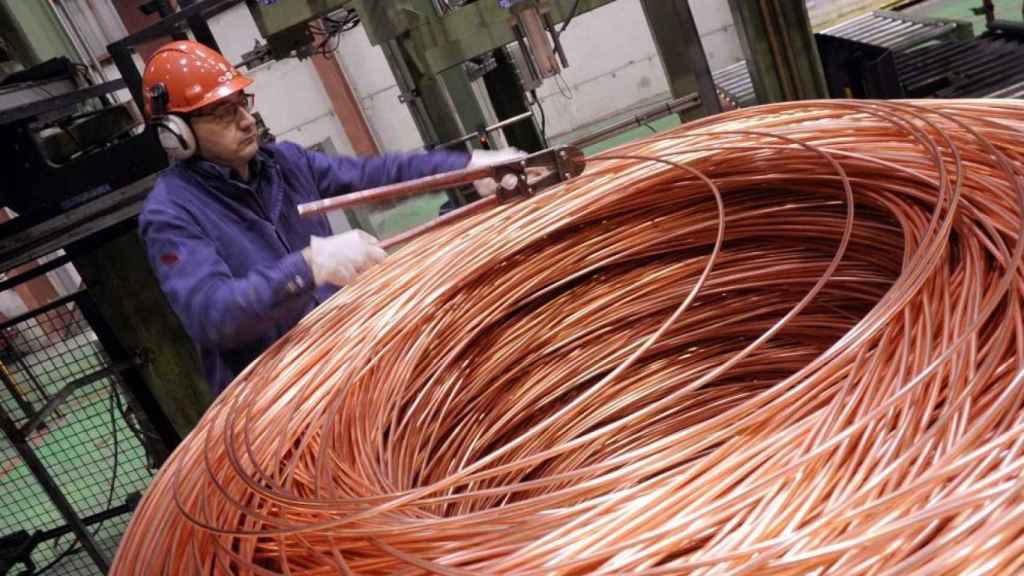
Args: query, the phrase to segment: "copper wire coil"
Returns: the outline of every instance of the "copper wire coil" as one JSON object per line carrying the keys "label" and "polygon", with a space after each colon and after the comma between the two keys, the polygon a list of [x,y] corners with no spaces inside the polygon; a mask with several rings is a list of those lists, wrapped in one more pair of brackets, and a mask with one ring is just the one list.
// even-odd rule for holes
{"label": "copper wire coil", "polygon": [[112,574],[573,574],[1016,574],[1024,567],[1024,337],[1022,253],[1024,249],[1024,102],[963,100],[890,102],[834,101],[789,103],[728,112],[591,158],[587,174],[539,197],[482,214],[414,241],[319,308],[239,376],[165,465],[137,510],[116,558]]}

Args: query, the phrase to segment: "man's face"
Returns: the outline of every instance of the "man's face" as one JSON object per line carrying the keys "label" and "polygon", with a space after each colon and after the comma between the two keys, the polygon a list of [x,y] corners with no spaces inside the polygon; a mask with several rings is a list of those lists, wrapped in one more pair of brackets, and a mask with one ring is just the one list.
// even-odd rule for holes
{"label": "man's face", "polygon": [[255,155],[258,148],[258,130],[254,119],[250,112],[252,101],[251,95],[241,92],[202,108],[190,115],[189,120],[197,141],[199,154],[207,160],[232,167],[247,164]]}

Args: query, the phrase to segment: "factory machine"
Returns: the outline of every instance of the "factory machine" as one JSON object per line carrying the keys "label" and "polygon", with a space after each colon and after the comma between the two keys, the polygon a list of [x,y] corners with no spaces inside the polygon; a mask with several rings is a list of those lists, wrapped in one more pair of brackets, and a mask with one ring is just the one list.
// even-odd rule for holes
{"label": "factory machine", "polygon": [[[0,224],[0,294],[25,291],[44,278],[62,277],[62,289],[37,308],[0,315],[0,483],[3,487],[4,518],[0,519],[0,574],[93,574],[105,572],[129,516],[154,471],[199,419],[211,399],[191,343],[168,306],[147,264],[135,217],[167,161],[154,132],[141,118],[141,60],[135,50],[146,43],[189,37],[218,48],[206,21],[243,0],[178,0],[176,11],[164,0],[139,3],[163,19],[107,46],[122,78],[100,82],[67,57],[40,62],[24,57],[24,69],[0,79],[0,145],[4,164],[0,203],[15,214]],[[359,23],[384,54],[427,147],[484,147],[508,144],[530,152],[549,148],[542,121],[531,112],[537,88],[581,57],[560,40],[569,21],[612,0],[247,0],[246,5],[264,38],[237,64],[248,69],[273,59],[309,57],[331,49],[331,38]],[[734,0],[729,2],[750,64],[711,75],[687,0],[641,0],[671,88],[672,100],[587,136],[576,144],[594,142],[666,114],[690,118],[755,101],[824,97],[825,85],[802,0],[759,3]],[[32,36],[9,31],[22,29],[15,14],[0,8],[0,59],[31,52]],[[455,205],[466,202],[468,191],[452,190],[449,197]]]}

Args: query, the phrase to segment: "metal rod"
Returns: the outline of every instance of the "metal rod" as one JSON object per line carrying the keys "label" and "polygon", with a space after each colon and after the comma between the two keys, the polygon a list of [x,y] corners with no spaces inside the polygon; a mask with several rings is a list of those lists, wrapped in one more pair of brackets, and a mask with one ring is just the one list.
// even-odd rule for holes
{"label": "metal rod", "polygon": [[533,59],[529,48],[526,43],[526,39],[519,24],[513,24],[512,27],[516,41],[521,53],[524,62],[531,76],[538,80],[544,79]]}
{"label": "metal rod", "polygon": [[690,5],[687,0],[673,0],[672,2],[682,38],[682,42],[686,47],[686,51],[690,58],[691,67],[697,86],[697,91],[700,97],[700,103],[705,115],[719,114],[722,110],[720,101],[696,23],[694,19]]}
{"label": "metal rod", "polygon": [[131,48],[127,45],[119,43],[108,45],[108,52],[117,69],[129,91],[140,115],[144,114],[145,106],[144,96],[142,86],[142,76],[132,56],[133,52]]}
{"label": "metal rod", "polygon": [[301,216],[309,216],[349,207],[371,203],[408,197],[420,193],[468,184],[494,175],[494,167],[482,167],[480,168],[466,169],[434,175],[407,182],[399,183],[325,199],[299,205],[298,211]]}
{"label": "metal rod", "polygon": [[71,40],[79,54],[83,59],[87,58],[89,62],[101,81],[105,82],[109,81],[101,65],[74,19],[68,11],[64,3],[53,0],[48,0],[49,4],[61,27]]}
{"label": "metal rod", "polygon": [[476,132],[462,136],[444,143],[437,146],[437,148],[445,148],[466,142],[478,137],[504,128],[530,118],[534,116],[533,111],[529,111],[507,119],[490,126],[484,128]]}
{"label": "metal rod", "polygon": [[100,570],[105,573],[109,572],[110,562],[101,551],[83,521],[76,513],[54,480],[9,416],[0,402],[0,428],[17,451],[21,459],[29,469],[51,501],[76,536],[80,544]]}
{"label": "metal rod", "polygon": [[694,93],[668,102],[659,104],[647,109],[641,113],[593,133],[582,137],[572,142],[573,147],[583,148],[637,127],[643,126],[652,121],[663,117],[701,107],[700,97]]}
{"label": "metal rod", "polygon": [[29,420],[20,430],[21,434],[27,436],[34,432],[54,410],[67,400],[69,396],[79,389],[107,377],[115,375],[127,369],[141,365],[140,359],[134,359],[129,361],[119,363],[102,369],[74,380],[65,385],[56,395],[49,399],[46,405]]}
{"label": "metal rod", "polygon": [[497,197],[489,197],[471,203],[451,211],[437,218],[392,237],[381,242],[381,247],[386,250],[405,243],[437,228],[448,225],[480,212],[496,207],[500,202]]}

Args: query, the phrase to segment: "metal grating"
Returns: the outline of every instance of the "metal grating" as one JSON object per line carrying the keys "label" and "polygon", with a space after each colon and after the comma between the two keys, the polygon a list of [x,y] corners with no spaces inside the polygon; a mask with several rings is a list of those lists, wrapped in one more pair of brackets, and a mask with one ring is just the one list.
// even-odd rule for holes
{"label": "metal grating", "polygon": [[[125,392],[124,381],[83,316],[79,304],[86,295],[80,293],[1,325],[4,341],[0,356],[7,375],[0,391],[0,404],[18,427],[23,427],[65,388],[66,399],[42,421],[42,425],[26,435],[30,447],[59,488],[78,517],[87,519],[88,529],[102,554],[112,560],[135,500],[152,478],[143,417]],[[44,535],[49,531],[50,538],[36,545],[30,557],[37,571],[51,565],[45,573],[74,576],[103,574],[94,561],[77,544],[73,533],[58,534],[67,523],[8,438],[0,435],[0,502],[4,503],[0,520],[0,538],[24,531],[29,535]],[[18,575],[26,567],[18,562],[9,573]],[[0,569],[4,551],[0,546]],[[89,516],[100,521],[89,523]]]}

